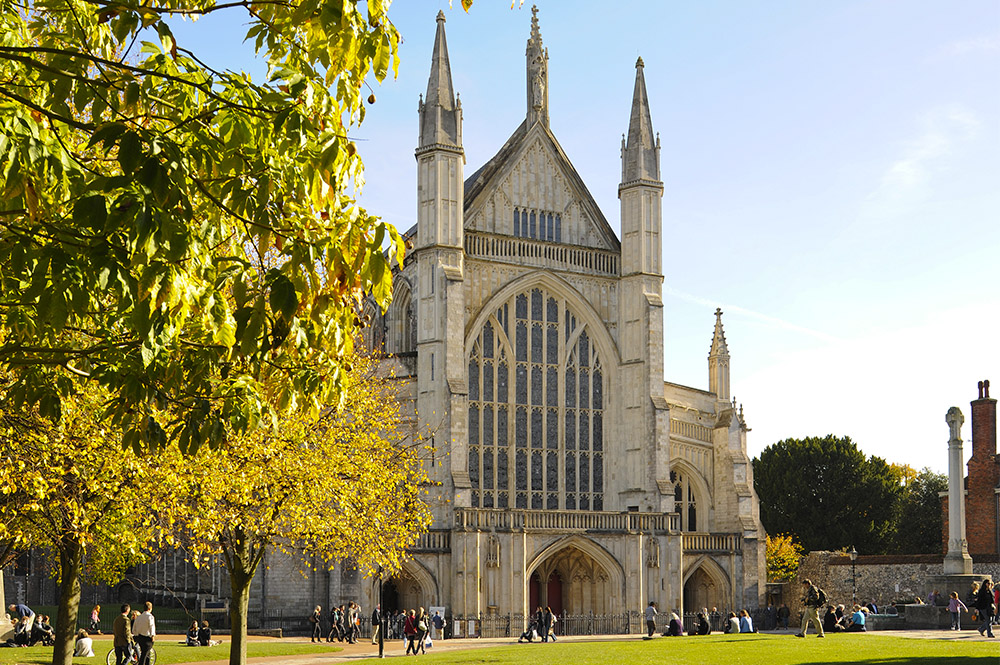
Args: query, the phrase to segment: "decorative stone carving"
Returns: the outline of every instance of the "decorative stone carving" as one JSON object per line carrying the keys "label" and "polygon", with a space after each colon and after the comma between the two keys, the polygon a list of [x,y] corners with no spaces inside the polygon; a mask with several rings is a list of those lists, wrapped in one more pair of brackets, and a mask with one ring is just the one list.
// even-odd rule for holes
{"label": "decorative stone carving", "polygon": [[659,541],[653,537],[649,537],[647,540],[647,567],[652,568],[660,568],[660,552]]}
{"label": "decorative stone carving", "polygon": [[499,539],[495,533],[490,533],[487,539],[487,546],[486,563],[487,567],[500,568],[501,544]]}

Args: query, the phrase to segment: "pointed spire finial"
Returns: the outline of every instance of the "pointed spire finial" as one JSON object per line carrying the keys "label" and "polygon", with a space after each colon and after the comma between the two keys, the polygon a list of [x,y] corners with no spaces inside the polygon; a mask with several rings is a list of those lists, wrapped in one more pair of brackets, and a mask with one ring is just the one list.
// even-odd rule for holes
{"label": "pointed spire finial", "polygon": [[627,147],[623,163],[623,184],[641,180],[659,182],[659,157],[654,138],[644,76],[644,63],[640,56],[636,62],[636,77],[629,126]]}
{"label": "pointed spire finial", "polygon": [[716,317],[716,321],[710,353],[710,357],[717,356],[728,356],[728,349],[722,321],[722,316],[723,312],[721,308],[717,308],[715,313]]}
{"label": "pointed spire finial", "polygon": [[539,9],[534,5],[532,9],[531,31],[526,50],[527,80],[527,117],[529,126],[537,122],[548,125],[548,88],[547,65],[548,57],[547,50],[543,47],[537,14]]}
{"label": "pointed spire finial", "polygon": [[437,13],[437,26],[432,55],[431,69],[424,101],[420,109],[420,146],[439,144],[461,146],[460,113],[456,107],[452,83],[445,30],[446,19],[443,10]]}

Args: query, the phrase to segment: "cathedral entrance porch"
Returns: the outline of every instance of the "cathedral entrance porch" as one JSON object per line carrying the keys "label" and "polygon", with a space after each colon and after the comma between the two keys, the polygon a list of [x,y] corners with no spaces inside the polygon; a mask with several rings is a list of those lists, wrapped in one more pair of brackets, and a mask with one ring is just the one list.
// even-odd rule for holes
{"label": "cathedral entrance porch", "polygon": [[623,607],[623,587],[624,577],[621,565],[610,553],[594,541],[578,536],[572,536],[551,544],[535,557],[532,565],[528,568],[527,611],[532,612],[538,607],[551,607],[554,613],[571,615],[592,614],[601,615],[621,611]]}

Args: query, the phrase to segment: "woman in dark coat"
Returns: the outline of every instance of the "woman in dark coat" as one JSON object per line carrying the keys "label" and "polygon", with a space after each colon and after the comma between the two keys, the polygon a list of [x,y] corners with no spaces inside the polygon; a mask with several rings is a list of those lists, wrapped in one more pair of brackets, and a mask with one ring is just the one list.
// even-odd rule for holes
{"label": "woman in dark coat", "polygon": [[992,589],[992,582],[988,579],[983,581],[977,596],[976,607],[983,622],[979,630],[981,635],[985,633],[986,636],[991,638],[995,637],[992,631],[992,625],[993,617],[996,611]]}

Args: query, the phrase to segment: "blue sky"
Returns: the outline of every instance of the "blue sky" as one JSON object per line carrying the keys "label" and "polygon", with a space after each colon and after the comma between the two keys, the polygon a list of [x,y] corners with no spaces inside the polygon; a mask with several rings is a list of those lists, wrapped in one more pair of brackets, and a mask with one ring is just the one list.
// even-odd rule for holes
{"label": "blue sky", "polygon": [[[653,125],[661,137],[664,223],[665,376],[669,381],[705,388],[714,308],[721,305],[732,358],[732,392],[745,407],[752,455],[779,439],[831,433],[851,436],[865,452],[898,462],[947,470],[947,408],[957,404],[968,417],[963,431],[969,453],[969,404],[979,379],[992,378],[1000,395],[1000,303],[997,276],[1000,241],[1000,2],[968,0],[608,2],[538,0],[541,33],[549,52],[550,125],[610,222],[618,230],[621,133],[626,132],[637,56],[643,57]],[[462,97],[467,176],[496,152],[525,116],[524,49],[530,26],[530,4],[477,0],[469,14],[444,2],[399,0],[389,13],[404,37],[399,78],[374,88],[378,100],[355,135],[368,170],[362,203],[405,230],[415,220],[415,161],[418,95],[425,90],[437,10],[444,9],[454,85]],[[247,47],[239,45],[244,28],[231,21],[202,21],[176,30],[178,38],[219,66],[261,74]]]}

